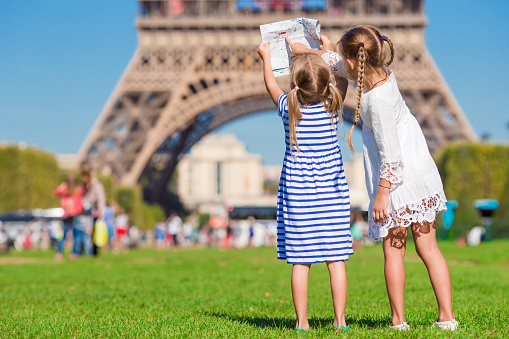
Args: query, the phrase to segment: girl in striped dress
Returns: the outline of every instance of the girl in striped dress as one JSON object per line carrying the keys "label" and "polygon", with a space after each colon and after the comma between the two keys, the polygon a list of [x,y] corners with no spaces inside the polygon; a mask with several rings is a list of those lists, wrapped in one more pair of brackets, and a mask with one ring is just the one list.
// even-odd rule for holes
{"label": "girl in striped dress", "polygon": [[[267,89],[273,100],[278,106],[278,113],[284,122],[286,149],[278,192],[277,215],[278,228],[277,241],[277,257],[293,265],[291,282],[293,299],[297,317],[296,331],[309,331],[307,313],[308,279],[311,264],[325,262],[329,270],[334,310],[335,315],[333,325],[336,331],[348,329],[345,322],[345,316],[347,285],[345,262],[353,252],[350,228],[350,209],[349,192],[344,173],[342,160],[337,138],[337,126],[341,118],[341,110],[342,100],[340,91],[332,84],[333,76],[328,66],[319,56],[308,54],[297,56],[292,60],[291,73],[291,92],[287,95],[279,88],[273,74],[270,59],[269,43],[259,45],[258,51],[264,63],[264,78]],[[346,92],[347,80],[336,78],[337,85]]]}

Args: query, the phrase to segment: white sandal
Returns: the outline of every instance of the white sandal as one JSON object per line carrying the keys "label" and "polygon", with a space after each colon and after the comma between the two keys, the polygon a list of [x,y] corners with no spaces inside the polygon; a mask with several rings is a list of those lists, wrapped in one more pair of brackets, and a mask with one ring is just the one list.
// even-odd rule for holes
{"label": "white sandal", "polygon": [[456,330],[459,325],[459,323],[454,319],[453,319],[449,321],[440,322],[436,322],[431,326],[434,328],[439,328],[443,330],[449,330],[453,331]]}
{"label": "white sandal", "polygon": [[401,331],[405,331],[410,329],[410,326],[405,322],[400,323],[402,324],[392,326],[391,324],[391,327],[392,329]]}

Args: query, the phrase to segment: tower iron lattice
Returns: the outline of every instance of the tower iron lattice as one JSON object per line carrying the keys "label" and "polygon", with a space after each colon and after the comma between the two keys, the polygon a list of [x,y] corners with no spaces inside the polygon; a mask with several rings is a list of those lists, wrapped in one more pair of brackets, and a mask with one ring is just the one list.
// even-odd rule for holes
{"label": "tower iron lattice", "polygon": [[[138,0],[139,15],[136,21],[139,42],[135,53],[80,150],[79,160],[89,160],[99,172],[113,174],[121,185],[132,185],[146,178],[145,200],[156,201],[161,198],[181,156],[202,137],[216,128],[239,117],[275,108],[264,86],[261,61],[255,51],[261,39],[258,25],[298,17],[312,17],[320,20],[322,33],[335,42],[347,28],[359,24],[373,25],[393,40],[396,58],[391,68],[396,72],[403,97],[420,124],[432,154],[452,140],[477,140],[477,137],[425,46],[424,37],[426,22],[422,0],[304,0],[300,1],[168,0]],[[350,86],[345,105],[350,112],[355,105],[354,84]],[[278,78],[282,87],[288,89],[288,78]],[[345,117],[348,121],[352,115],[347,113]]]}

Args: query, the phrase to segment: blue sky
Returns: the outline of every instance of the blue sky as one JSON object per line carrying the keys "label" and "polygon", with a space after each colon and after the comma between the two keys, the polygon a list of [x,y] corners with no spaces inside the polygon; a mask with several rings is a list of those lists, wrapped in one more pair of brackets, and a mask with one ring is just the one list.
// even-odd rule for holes
{"label": "blue sky", "polygon": [[[42,1],[24,0],[20,1],[0,1],[0,140],[11,142],[23,142],[57,153],[73,153],[77,152],[126,67],[136,48],[137,40],[134,22],[136,15],[136,0],[96,0],[76,1],[48,0]],[[509,11],[509,2],[501,0],[484,1],[458,0],[432,0],[424,2],[428,23],[425,37],[428,49],[477,134],[488,133],[494,141],[507,142],[509,138],[509,108],[501,98],[507,96],[506,84],[509,80],[508,54],[509,26],[506,18]],[[259,113],[233,122],[221,128],[220,133],[233,132],[245,143],[250,151],[262,154],[266,164],[280,164],[283,152],[281,123],[273,113]],[[273,138],[259,138],[258,130],[269,131]],[[360,151],[361,140],[357,132],[355,139],[356,148]],[[347,146],[343,145],[344,156],[348,158]]]}

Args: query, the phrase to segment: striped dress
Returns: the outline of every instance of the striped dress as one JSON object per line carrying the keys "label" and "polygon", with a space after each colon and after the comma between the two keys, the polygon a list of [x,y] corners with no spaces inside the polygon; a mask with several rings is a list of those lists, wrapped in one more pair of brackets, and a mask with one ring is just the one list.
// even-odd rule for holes
{"label": "striped dress", "polygon": [[298,152],[294,144],[292,154],[290,152],[290,133],[287,100],[287,94],[282,94],[278,100],[278,113],[284,122],[286,149],[278,192],[277,215],[278,230],[277,237],[277,258],[287,260],[287,264],[307,264],[345,260],[353,253],[350,229],[350,210],[349,191],[344,174],[342,159],[336,132],[331,123],[330,113],[326,111],[323,104],[301,106],[302,119],[297,126]]}

